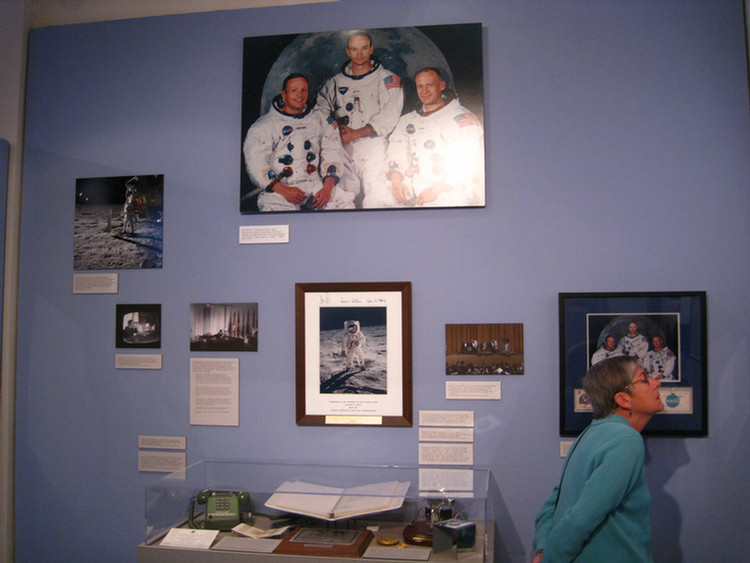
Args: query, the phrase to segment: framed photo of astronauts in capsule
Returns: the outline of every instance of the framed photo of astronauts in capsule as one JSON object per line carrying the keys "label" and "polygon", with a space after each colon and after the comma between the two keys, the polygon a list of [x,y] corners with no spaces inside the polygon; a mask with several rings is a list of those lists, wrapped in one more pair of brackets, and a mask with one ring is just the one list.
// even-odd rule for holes
{"label": "framed photo of astronauts in capsule", "polygon": [[482,24],[466,24],[367,29],[244,38],[241,141],[240,212],[246,214],[263,212],[480,207],[485,206],[485,183]]}
{"label": "framed photo of astronauts in capsule", "polygon": [[298,425],[412,426],[411,290],[411,282],[362,282],[357,283],[300,283],[295,286],[296,334],[296,417]]}
{"label": "framed photo of astronauts in capsule", "polygon": [[561,436],[575,436],[587,426],[592,417],[592,409],[580,382],[591,366],[610,357],[629,355],[637,358],[650,379],[660,382],[659,392],[665,408],[650,420],[643,433],[647,435],[707,436],[707,365],[706,292],[630,293],[563,293],[559,294],[560,352],[560,432]]}

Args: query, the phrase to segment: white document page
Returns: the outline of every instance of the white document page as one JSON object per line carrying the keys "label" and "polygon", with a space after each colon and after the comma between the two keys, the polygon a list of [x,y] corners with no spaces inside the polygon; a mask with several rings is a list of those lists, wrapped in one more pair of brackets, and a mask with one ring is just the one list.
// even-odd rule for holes
{"label": "white document page", "polygon": [[239,426],[239,358],[191,358],[190,365],[190,425]]}

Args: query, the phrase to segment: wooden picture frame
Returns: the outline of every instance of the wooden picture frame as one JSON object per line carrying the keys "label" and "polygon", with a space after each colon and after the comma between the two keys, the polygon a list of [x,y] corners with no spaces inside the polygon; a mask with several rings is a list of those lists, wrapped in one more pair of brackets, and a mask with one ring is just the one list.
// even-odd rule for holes
{"label": "wooden picture frame", "polygon": [[355,283],[297,283],[295,288],[296,334],[296,422],[300,425],[412,426],[411,282],[359,282]]}

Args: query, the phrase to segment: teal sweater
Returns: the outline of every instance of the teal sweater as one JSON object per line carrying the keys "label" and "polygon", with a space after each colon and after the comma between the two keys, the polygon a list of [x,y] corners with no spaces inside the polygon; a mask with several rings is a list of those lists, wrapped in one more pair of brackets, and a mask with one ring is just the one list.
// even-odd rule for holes
{"label": "teal sweater", "polygon": [[563,479],[543,506],[536,519],[535,550],[544,549],[542,563],[649,563],[653,562],[650,544],[650,496],[644,476],[645,448],[640,434],[630,426],[626,419],[618,415],[611,415],[602,419],[594,420],[571,448],[563,474]]}

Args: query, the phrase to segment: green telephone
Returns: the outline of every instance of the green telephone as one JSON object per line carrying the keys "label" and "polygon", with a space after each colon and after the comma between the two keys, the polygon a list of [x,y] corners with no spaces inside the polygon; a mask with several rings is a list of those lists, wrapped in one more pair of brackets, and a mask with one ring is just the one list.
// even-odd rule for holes
{"label": "green telephone", "polygon": [[[208,489],[201,492],[190,500],[189,524],[191,528],[200,528],[225,531],[230,530],[242,521],[241,512],[241,507],[248,507],[250,501],[249,492],[238,491],[212,490]],[[194,511],[196,502],[202,505],[206,505],[204,519],[197,524],[194,520]]]}

